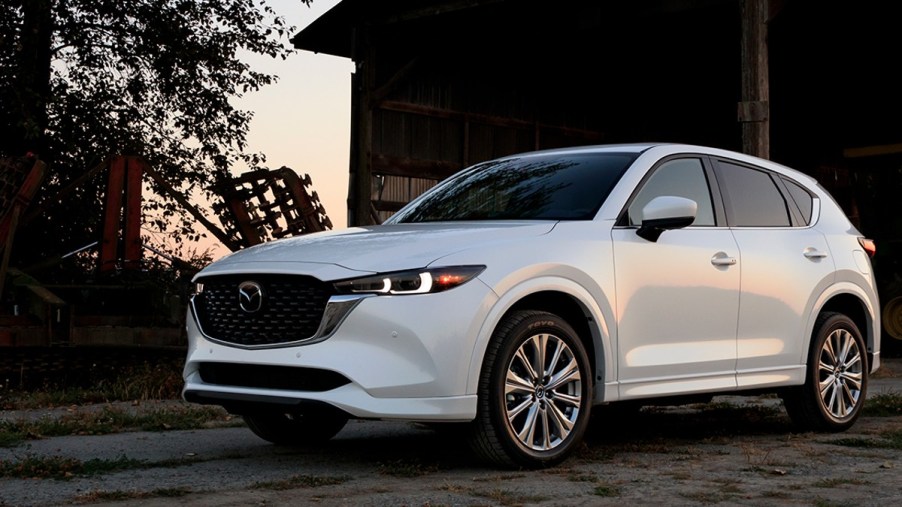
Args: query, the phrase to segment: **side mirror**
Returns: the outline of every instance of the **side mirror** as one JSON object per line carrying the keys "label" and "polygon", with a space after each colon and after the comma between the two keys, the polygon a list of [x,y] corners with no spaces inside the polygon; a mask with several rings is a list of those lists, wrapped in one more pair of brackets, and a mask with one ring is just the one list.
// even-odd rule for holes
{"label": "side mirror", "polygon": [[673,196],[660,196],[651,200],[641,211],[641,226],[637,231],[637,235],[651,242],[656,242],[662,233],[666,230],[683,228],[692,224],[695,220],[697,213],[697,203],[689,199]]}

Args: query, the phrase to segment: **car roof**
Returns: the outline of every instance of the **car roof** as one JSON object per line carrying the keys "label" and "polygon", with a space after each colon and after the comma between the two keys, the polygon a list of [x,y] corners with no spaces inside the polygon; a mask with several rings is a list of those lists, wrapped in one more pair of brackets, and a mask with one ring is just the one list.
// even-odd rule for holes
{"label": "car roof", "polygon": [[656,155],[665,156],[669,154],[690,153],[705,154],[727,158],[784,174],[811,186],[818,186],[817,180],[810,176],[800,171],[769,160],[739,152],[707,146],[669,142],[638,142],[636,143],[601,144],[539,150],[515,154],[498,158],[498,160],[537,156],[586,154],[591,153],[631,153],[640,154],[650,150],[661,151]]}
{"label": "car roof", "polygon": [[613,152],[622,153],[641,153],[655,146],[670,145],[674,143],[623,143],[621,144],[605,144],[555,148],[532,151],[513,154],[499,158],[499,160],[504,159],[557,154],[565,155],[568,154],[593,153]]}

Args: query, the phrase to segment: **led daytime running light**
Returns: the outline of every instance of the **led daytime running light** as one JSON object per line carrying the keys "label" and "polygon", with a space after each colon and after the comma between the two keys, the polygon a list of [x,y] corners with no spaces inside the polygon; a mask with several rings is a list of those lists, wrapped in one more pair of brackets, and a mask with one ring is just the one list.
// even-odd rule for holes
{"label": "led daytime running light", "polygon": [[450,289],[463,284],[476,276],[484,270],[486,266],[453,266],[455,267],[434,268],[381,274],[354,279],[335,282],[334,287],[340,293],[349,294],[404,295],[433,293]]}

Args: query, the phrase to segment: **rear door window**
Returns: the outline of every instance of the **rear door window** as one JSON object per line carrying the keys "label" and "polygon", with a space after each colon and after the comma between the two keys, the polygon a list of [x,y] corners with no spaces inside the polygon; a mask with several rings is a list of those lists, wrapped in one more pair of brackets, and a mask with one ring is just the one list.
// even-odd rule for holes
{"label": "rear door window", "polygon": [[718,164],[718,180],[725,197],[725,204],[729,225],[733,227],[788,227],[792,225],[787,203],[769,172],[720,160]]}

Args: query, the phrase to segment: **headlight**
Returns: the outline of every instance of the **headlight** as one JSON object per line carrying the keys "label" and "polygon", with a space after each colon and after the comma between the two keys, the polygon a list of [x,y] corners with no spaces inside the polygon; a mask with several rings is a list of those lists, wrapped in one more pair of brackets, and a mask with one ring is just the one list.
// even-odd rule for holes
{"label": "headlight", "polygon": [[339,281],[334,283],[335,290],[343,294],[384,294],[399,295],[433,293],[447,290],[463,284],[475,277],[484,270],[486,266],[451,266],[447,267],[433,268],[386,273],[354,279]]}

